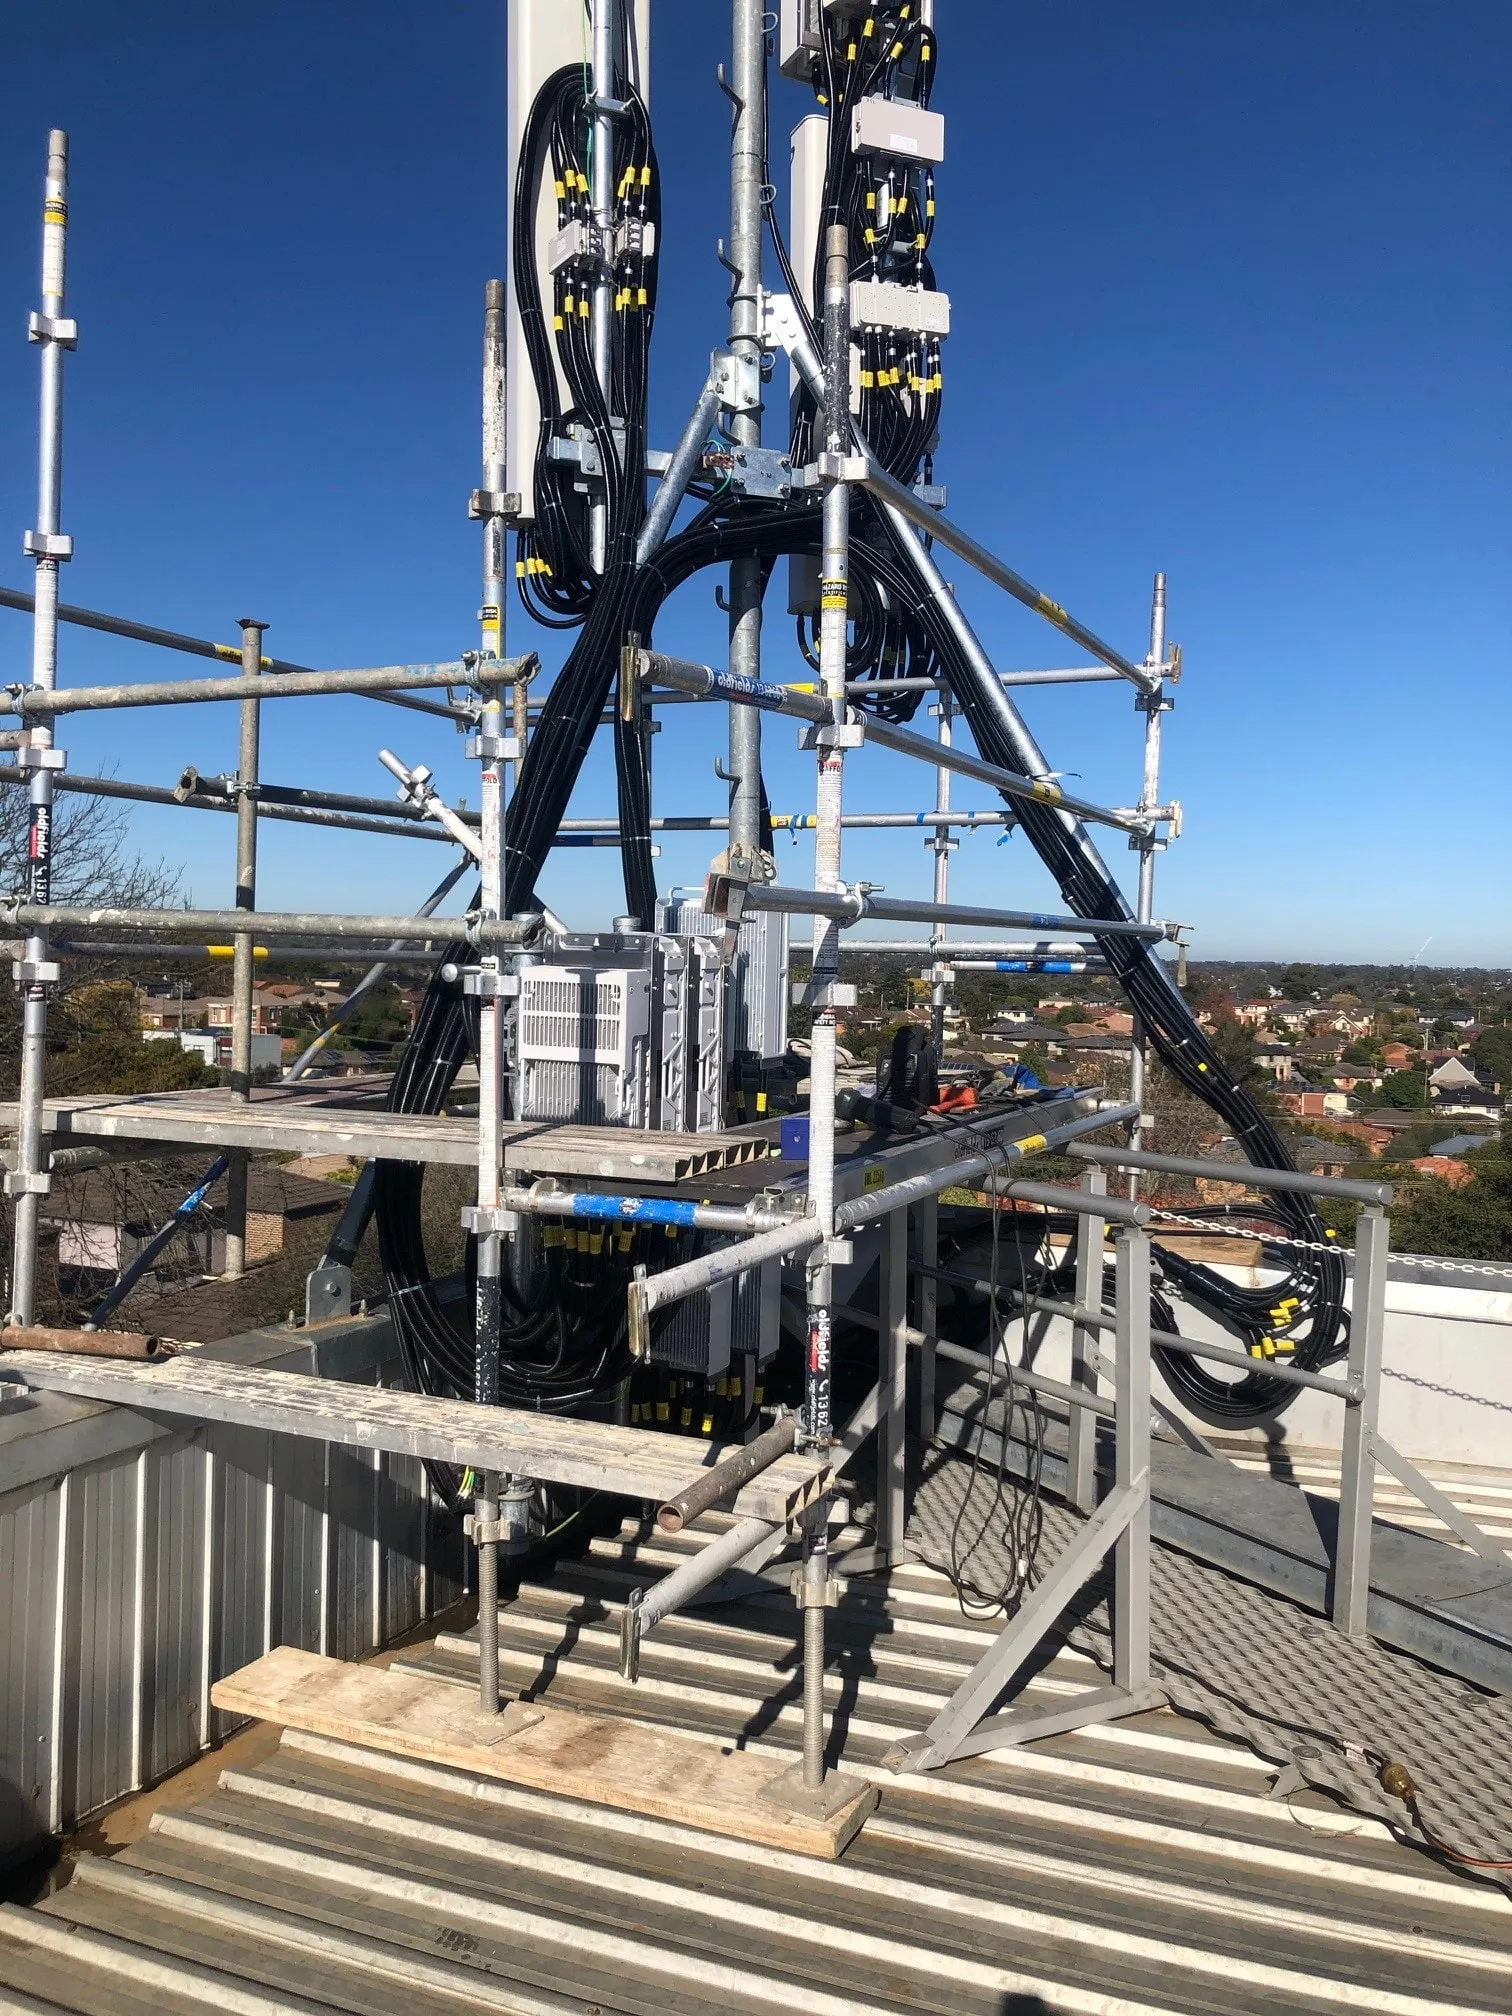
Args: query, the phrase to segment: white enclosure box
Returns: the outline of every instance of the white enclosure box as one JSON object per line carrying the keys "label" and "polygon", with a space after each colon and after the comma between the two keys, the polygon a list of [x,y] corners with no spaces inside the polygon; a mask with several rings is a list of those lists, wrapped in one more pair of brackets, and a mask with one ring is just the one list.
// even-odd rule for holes
{"label": "white enclosure box", "polygon": [[851,286],[850,311],[852,327],[900,330],[942,338],[950,334],[950,297],[943,292],[877,281],[852,281]]}
{"label": "white enclosure box", "polygon": [[915,165],[938,165],[945,157],[945,123],[942,115],[907,101],[872,95],[862,100],[853,109],[851,143],[853,152],[895,157]]}
{"label": "white enclosure box", "polygon": [[649,1065],[652,978],[650,969],[543,966],[527,968],[520,974],[517,1034],[517,1116],[523,1120],[565,1120],[587,1125],[648,1127]]}
{"label": "white enclosure box", "polygon": [[[542,84],[562,66],[583,67],[590,54],[587,10],[578,0],[509,0],[507,62],[508,227],[511,237],[521,145],[532,104]],[[541,414],[525,350],[513,274],[513,246],[511,241],[508,267],[506,488],[520,494],[522,515],[533,516],[533,474]],[[630,74],[636,89],[649,101],[650,0],[633,0],[627,9]],[[556,230],[556,204],[549,164],[541,183],[536,216],[536,264],[544,302],[551,302],[551,286],[547,247]]]}

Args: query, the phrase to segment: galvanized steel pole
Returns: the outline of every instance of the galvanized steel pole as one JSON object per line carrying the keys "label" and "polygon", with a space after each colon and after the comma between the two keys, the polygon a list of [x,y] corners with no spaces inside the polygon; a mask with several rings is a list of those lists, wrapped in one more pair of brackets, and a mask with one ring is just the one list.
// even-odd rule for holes
{"label": "galvanized steel pole", "polygon": [[[734,111],[731,140],[729,262],[733,272],[729,350],[736,359],[759,371],[761,356],[759,297],[762,279],[763,221],[762,199],[765,122],[765,69],[764,0],[732,0],[732,92]],[[760,853],[761,721],[757,710],[732,705],[729,710],[730,856],[754,862]],[[761,678],[762,611],[761,562],[753,556],[731,561],[729,580],[729,665],[732,672],[755,681]],[[761,442],[762,418],[759,406],[731,413],[728,432],[734,443],[755,446]]]}
{"label": "galvanized steel pole", "polygon": [[[478,1179],[476,1208],[464,1216],[476,1236],[474,1400],[482,1406],[499,1404],[502,1324],[503,1166],[503,963],[496,949],[488,949],[464,980],[478,992]],[[481,762],[480,915],[491,922],[503,916],[503,768],[518,746],[507,734],[498,689],[493,687],[467,751]],[[474,1499],[473,1514],[478,1563],[480,1713],[494,1715],[499,1707],[498,1620],[499,1476],[487,1471]],[[496,499],[503,491],[505,462],[504,287],[490,281],[486,294],[483,372],[483,475],[485,488]],[[504,630],[504,521],[495,511],[484,518],[482,648],[485,659],[502,657]],[[595,203],[599,193],[600,162],[595,144]],[[594,335],[597,356],[600,304],[596,297]],[[600,93],[605,89],[601,71],[594,80]]]}
{"label": "galvanized steel pole", "polygon": [[[1144,751],[1140,811],[1153,814],[1159,803],[1159,774],[1162,714],[1170,704],[1165,696],[1163,682],[1150,693],[1141,693],[1134,704],[1145,716]],[[1146,1036],[1142,1020],[1135,1014],[1130,1061],[1130,1098],[1141,1116],[1130,1129],[1130,1145],[1137,1150],[1143,1145],[1147,1069]],[[1130,843],[1139,853],[1136,913],[1139,922],[1149,922],[1153,916],[1153,881],[1156,841],[1152,822],[1141,835],[1132,837]],[[1160,571],[1154,578],[1148,668],[1159,675],[1165,658],[1166,576]],[[1128,1195],[1138,1196],[1138,1174],[1129,1172]]]}
{"label": "galvanized steel pole", "polygon": [[[936,771],[936,812],[939,823],[929,844],[934,854],[934,903],[944,906],[949,900],[949,854],[958,844],[945,821],[950,811],[951,771],[942,764]],[[931,978],[931,1035],[937,1058],[943,1054],[947,985],[940,972],[949,925],[941,923],[931,934],[931,950],[936,969]],[[953,701],[948,691],[942,689],[936,711],[939,721],[938,738],[942,748],[950,748],[952,741]]]}
{"label": "galvanized steel pole", "polygon": [[[824,305],[825,391],[822,418],[825,455],[832,459],[823,498],[820,647],[821,685],[832,716],[813,730],[818,760],[815,861],[817,887],[824,892],[840,890],[844,748],[859,732],[848,725],[845,691],[848,645],[849,490],[840,470],[850,441],[849,233],[844,225],[827,229]],[[804,1446],[820,1450],[832,1440],[831,1401],[832,1313],[835,1216],[835,1121],[839,922],[816,917],[811,972],[814,1018],[811,1032],[808,1195],[823,1241],[808,1271],[809,1333],[804,1413]],[[821,1517],[805,1530],[802,1593],[804,1620],[804,1782],[817,1792],[824,1780],[824,1710],[825,1612],[828,1600],[827,1531]]]}
{"label": "galvanized steel pole", "polygon": [[[63,353],[76,343],[76,325],[65,318],[68,140],[63,131],[50,132],[43,208],[41,310],[30,318],[29,338],[41,347],[37,526],[25,534],[24,549],[36,562],[31,689],[50,692],[56,683],[59,565],[72,557],[72,540],[60,531],[62,451]],[[11,1320],[24,1325],[34,1321],[39,1201],[50,1187],[42,1133],[48,990],[58,976],[44,927],[29,931],[16,975],[24,995],[16,1167],[5,1175],[5,1189],[15,1200]],[[53,775],[67,763],[45,720],[35,725],[17,760],[30,774],[28,898],[35,905],[51,903]]]}
{"label": "galvanized steel pole", "polygon": [[[237,852],[235,908],[249,914],[256,909],[257,791],[260,762],[260,701],[251,698],[241,701],[237,796]],[[255,939],[250,928],[234,936],[232,987],[232,1046],[230,1086],[234,1099],[246,1103],[250,1098],[254,997]],[[235,1280],[245,1273],[248,1181],[248,1155],[244,1149],[232,1153],[228,1173],[224,1277]],[[260,678],[264,624],[254,619],[241,619],[243,677]]]}

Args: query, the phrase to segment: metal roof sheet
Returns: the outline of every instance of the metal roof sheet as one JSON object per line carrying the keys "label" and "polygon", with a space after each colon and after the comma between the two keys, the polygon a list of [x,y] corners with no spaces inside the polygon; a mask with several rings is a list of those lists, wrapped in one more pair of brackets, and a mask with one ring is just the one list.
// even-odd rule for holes
{"label": "metal roof sheet", "polygon": [[[1196,1724],[1162,1711],[882,1785],[882,1807],[839,1864],[822,1863],[297,1734],[256,1770],[231,1770],[198,1806],[159,1814],[149,1835],[114,1859],[85,1858],[69,1886],[37,1910],[0,1912],[0,2011],[370,2011],[412,2016],[479,2006],[549,2016],[597,2012],[950,2011],[969,2016],[1137,2016],[1137,2012],[1490,2011],[1512,2002],[1512,1906],[1315,1795],[1269,1798],[1274,1767]],[[507,1684],[781,1753],[798,1747],[797,1613],[779,1592],[670,1620],[646,1641],[636,1690],[618,1677],[614,1608],[625,1593],[722,1530],[715,1514],[672,1542],[625,1529],[503,1609],[501,1655]],[[990,1626],[963,1619],[944,1577],[908,1564],[834,1612],[830,1700],[850,1763],[872,1770],[897,1734],[918,1729],[979,1652]],[[410,1661],[469,1686],[476,1669],[476,1640],[456,1633]],[[1041,1699],[1100,1682],[1090,1661],[1063,1653],[1031,1683]]]}

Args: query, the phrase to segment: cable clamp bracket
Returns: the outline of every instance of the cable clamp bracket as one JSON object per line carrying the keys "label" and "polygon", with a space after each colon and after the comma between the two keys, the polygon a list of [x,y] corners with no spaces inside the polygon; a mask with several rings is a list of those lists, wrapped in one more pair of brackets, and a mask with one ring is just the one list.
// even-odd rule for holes
{"label": "cable clamp bracket", "polygon": [[865,721],[856,715],[842,724],[831,722],[813,722],[804,724],[799,728],[798,745],[800,749],[813,751],[855,749],[865,746]]}
{"label": "cable clamp bracket", "polygon": [[838,454],[822,451],[812,466],[819,483],[836,483],[857,484],[864,483],[870,473],[870,461],[866,456]]}
{"label": "cable clamp bracket", "polygon": [[479,488],[469,494],[467,513],[469,520],[482,520],[494,518],[518,520],[522,509],[522,495],[512,491],[495,491]]}
{"label": "cable clamp bracket", "polygon": [[67,752],[53,747],[43,747],[24,742],[15,752],[14,759],[17,768],[24,771],[64,771],[67,766]]}
{"label": "cable clamp bracket", "polygon": [[497,734],[485,731],[480,731],[467,737],[464,743],[464,755],[469,759],[487,764],[502,761],[518,761],[521,753],[518,738],[512,734]]}
{"label": "cable clamp bracket", "polygon": [[12,962],[13,978],[18,986],[51,985],[58,983],[61,977],[61,967],[57,962],[48,960],[36,961],[23,958]]}
{"label": "cable clamp bracket", "polygon": [[29,1194],[45,1195],[50,1192],[52,1185],[51,1175],[46,1172],[27,1172],[9,1169],[4,1172],[3,1189],[6,1196],[13,1197]]}
{"label": "cable clamp bracket", "polygon": [[466,996],[486,1000],[512,999],[518,995],[518,975],[484,966],[468,966],[460,969],[461,991]]}
{"label": "cable clamp bracket", "polygon": [[836,981],[815,981],[811,979],[793,982],[791,986],[792,1006],[816,1009],[843,1008],[854,1008],[858,1006],[858,989],[856,984]]}
{"label": "cable clamp bracket", "polygon": [[72,560],[73,555],[73,541],[70,535],[41,533],[28,529],[23,537],[23,551],[34,559]]}
{"label": "cable clamp bracket", "polygon": [[33,344],[54,343],[60,347],[72,350],[77,346],[78,329],[76,320],[65,318],[54,318],[33,310],[28,317],[28,340]]}
{"label": "cable clamp bracket", "polygon": [[497,1236],[506,1236],[518,1232],[520,1221],[519,1213],[502,1207],[491,1207],[471,1204],[463,1207],[459,1215],[461,1228],[479,1239]]}

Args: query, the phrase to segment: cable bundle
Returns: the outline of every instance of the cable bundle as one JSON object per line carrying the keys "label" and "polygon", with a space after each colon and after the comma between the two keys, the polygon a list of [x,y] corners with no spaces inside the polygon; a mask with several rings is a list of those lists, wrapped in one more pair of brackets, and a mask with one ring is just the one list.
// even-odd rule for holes
{"label": "cable bundle", "polygon": [[[519,534],[516,576],[522,603],[539,622],[582,631],[549,694],[506,817],[505,883],[510,910],[527,909],[615,679],[621,647],[632,636],[649,644],[659,607],[675,588],[703,569],[754,556],[765,581],[779,556],[820,552],[820,508],[806,498],[779,504],[720,487],[643,568],[635,564],[635,540],[644,515],[645,387],[657,278],[650,230],[659,225],[659,188],[646,109],[623,76],[614,85],[630,111],[616,126],[612,382],[607,400],[593,365],[591,302],[595,273],[584,73],[573,66],[547,80],[528,119],[513,212],[513,280],[543,419],[535,463],[536,521]],[[879,166],[850,152],[850,113],[860,99],[880,93],[927,105],[936,59],[935,38],[906,4],[861,11],[826,8],[815,82],[831,124],[822,221],[848,225],[854,276],[932,286],[933,176],[925,169]],[[852,503],[849,678],[924,677],[945,681],[987,761],[1030,775],[1045,765],[998,682],[975,666],[920,572],[913,542],[896,537],[874,500],[857,492]],[[623,1385],[624,1252],[548,1248],[537,1284],[506,1311],[503,1396],[518,1404],[571,1407],[600,1403]],[[1271,1247],[1288,1277],[1269,1291],[1238,1288],[1211,1269],[1160,1250],[1165,1276],[1261,1351],[1277,1344],[1310,1369],[1339,1354],[1343,1274],[1340,1256]],[[1225,1121],[1253,1163],[1290,1169],[1285,1145],[1221,1061],[1147,946],[1116,936],[1097,941],[1166,1067]],[[419,1230],[420,1169],[382,1164],[377,1198],[380,1236],[404,1358],[420,1390],[471,1392],[472,1341],[443,1313],[431,1285]],[[938,344],[903,334],[864,332],[859,390],[861,429],[890,474],[906,485],[928,480],[941,402]],[[394,1111],[437,1112],[470,1046],[466,999],[437,973],[390,1096]],[[1123,920],[1131,915],[1082,827],[1052,807],[1014,803],[1012,811],[1077,916]],[[615,739],[626,909],[648,924],[656,901],[650,834],[649,744],[639,723],[617,707]],[[1260,1370],[1229,1386],[1186,1355],[1160,1353],[1166,1379],[1201,1416],[1225,1424],[1270,1418],[1296,1394]],[[561,230],[579,229],[579,249],[554,274],[549,326],[536,272],[536,206],[549,160]],[[566,428],[594,449],[604,472],[605,568],[592,573],[588,501],[574,488],[574,466],[551,456]],[[1267,1214],[1288,1237],[1323,1247],[1326,1232],[1306,1196],[1278,1194]],[[795,463],[808,460],[813,402],[801,397],[791,442]],[[800,314],[803,303],[768,193],[765,204],[778,257]],[[918,696],[877,695],[868,703],[889,719],[908,718]],[[800,647],[816,663],[815,639],[799,619]]]}

